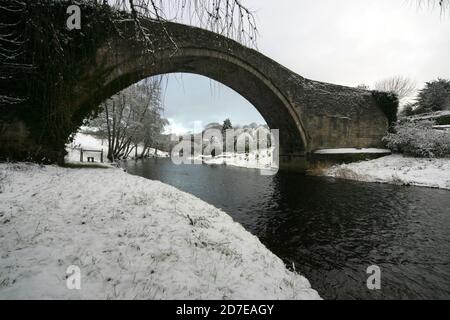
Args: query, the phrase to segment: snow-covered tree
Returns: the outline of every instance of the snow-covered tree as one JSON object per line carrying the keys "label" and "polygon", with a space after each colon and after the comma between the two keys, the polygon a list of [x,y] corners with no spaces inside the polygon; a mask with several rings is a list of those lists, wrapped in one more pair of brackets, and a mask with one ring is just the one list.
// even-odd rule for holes
{"label": "snow-covered tree", "polygon": [[227,131],[226,130],[234,128],[233,127],[231,121],[228,117],[226,120],[224,120],[222,127],[222,132],[223,134]]}
{"label": "snow-covered tree", "polygon": [[[145,80],[126,89],[104,102],[102,106],[103,110],[95,119],[90,122],[90,126],[95,129],[97,135],[108,140],[108,158],[112,161],[127,157],[134,152],[135,157],[144,157],[148,152],[150,147],[157,147],[162,137],[162,132],[168,121],[161,116],[162,109],[161,98],[161,82],[159,78],[154,78]],[[142,149],[138,155],[138,146],[142,146]]]}

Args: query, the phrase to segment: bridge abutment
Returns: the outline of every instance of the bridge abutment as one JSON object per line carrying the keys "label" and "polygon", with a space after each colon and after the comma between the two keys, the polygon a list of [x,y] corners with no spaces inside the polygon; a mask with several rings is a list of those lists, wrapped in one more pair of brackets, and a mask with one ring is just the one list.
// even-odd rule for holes
{"label": "bridge abutment", "polygon": [[308,162],[306,154],[293,154],[289,155],[280,155],[279,158],[279,169],[283,171],[287,171],[303,173],[304,172],[309,169],[309,162]]}

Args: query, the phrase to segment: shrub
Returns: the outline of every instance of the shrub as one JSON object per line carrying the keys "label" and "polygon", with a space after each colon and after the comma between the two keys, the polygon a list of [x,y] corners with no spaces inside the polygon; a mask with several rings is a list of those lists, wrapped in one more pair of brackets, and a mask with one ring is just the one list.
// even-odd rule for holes
{"label": "shrub", "polygon": [[407,121],[397,123],[394,127],[394,133],[390,133],[386,136],[383,139],[387,147],[393,151],[416,157],[430,157],[432,158],[450,156],[450,131],[442,131],[433,129],[434,121],[425,120],[417,122]]}
{"label": "shrub", "polygon": [[416,106],[415,103],[408,103],[402,108],[403,109],[399,112],[400,116],[406,117],[414,115],[414,110]]}
{"label": "shrub", "polygon": [[382,110],[388,119],[389,123],[390,126],[397,121],[397,114],[399,105],[399,101],[397,95],[393,93],[378,91],[372,91],[372,95],[375,100]]}
{"label": "shrub", "polygon": [[441,116],[436,119],[436,123],[439,125],[450,125],[450,115],[443,115],[445,116]]}

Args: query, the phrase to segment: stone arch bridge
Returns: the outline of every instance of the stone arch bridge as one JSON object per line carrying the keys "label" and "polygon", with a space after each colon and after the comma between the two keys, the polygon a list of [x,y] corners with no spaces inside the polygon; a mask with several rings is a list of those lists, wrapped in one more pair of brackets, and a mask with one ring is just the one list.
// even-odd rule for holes
{"label": "stone arch bridge", "polygon": [[[144,43],[126,37],[112,36],[97,47],[91,58],[80,62],[80,75],[77,82],[63,90],[70,92],[70,98],[59,101],[70,109],[75,124],[86,118],[101,102],[130,85],[150,76],[177,72],[194,73],[211,78],[233,89],[252,103],[264,118],[271,129],[279,129],[280,137],[280,166],[286,168],[306,168],[308,156],[315,150],[326,148],[357,148],[380,147],[382,136],[387,132],[388,120],[370,91],[314,81],[306,79],[260,53],[225,37],[202,29],[174,23],[158,23],[147,19],[142,25],[156,34],[149,49]],[[11,142],[11,134],[0,134],[0,143]],[[17,124],[11,127],[23,131],[22,140],[26,135],[26,127]]]}

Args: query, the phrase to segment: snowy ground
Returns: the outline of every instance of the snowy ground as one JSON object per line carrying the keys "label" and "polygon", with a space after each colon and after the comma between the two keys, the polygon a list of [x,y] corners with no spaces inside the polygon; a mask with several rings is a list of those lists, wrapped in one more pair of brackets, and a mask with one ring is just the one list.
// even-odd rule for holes
{"label": "snowy ground", "polygon": [[411,120],[434,120],[441,117],[450,116],[450,110],[442,110],[444,111],[439,111],[410,116],[408,117],[407,118]]}
{"label": "snowy ground", "polygon": [[443,130],[450,130],[450,125],[437,125],[433,126],[434,129]]}
{"label": "snowy ground", "polygon": [[[203,159],[203,163],[209,165],[227,165],[247,168],[269,170],[277,169],[273,161],[272,150],[260,150],[248,153],[250,154],[226,153],[213,158],[210,156],[200,156],[196,159]],[[80,148],[91,150],[103,150],[105,162],[108,149],[108,144],[107,140],[98,139],[89,134],[79,133],[75,136],[74,141],[66,146],[68,154],[65,159],[67,163],[80,163]],[[159,150],[155,153],[155,148],[150,148],[150,154],[157,157],[170,157],[169,153]],[[90,156],[94,157],[97,164],[100,160],[100,153],[94,153],[84,152],[84,163],[87,164],[87,156]],[[142,153],[142,147],[138,147],[138,154]],[[134,156],[134,151],[130,154]]]}
{"label": "snowy ground", "polygon": [[[27,164],[0,164],[0,298],[43,299],[210,299],[315,299],[320,298],[305,278],[286,269],[282,261],[224,212],[190,195],[165,184],[130,175],[119,169],[75,169]],[[81,268],[81,290],[69,290],[66,286],[66,270],[71,264]]]}
{"label": "snowy ground", "polygon": [[[82,133],[77,133],[74,139],[74,141],[66,146],[66,150],[68,153],[65,160],[70,163],[75,163],[80,161],[80,148],[91,150],[103,150],[104,156],[104,161],[107,161],[106,157],[108,150],[108,141],[106,140],[98,139],[91,135]],[[168,153],[158,149],[155,155],[155,148],[150,148],[150,155],[158,157],[169,157]],[[100,162],[100,157],[99,153],[93,153],[85,152],[84,157],[84,161],[87,161],[87,156],[91,156],[95,158],[96,162]],[[141,154],[143,147],[138,145],[138,154]],[[133,157],[135,153],[134,154],[134,150],[129,156]]]}
{"label": "snowy ground", "polygon": [[267,170],[276,169],[272,154],[273,150],[259,150],[247,154],[235,153],[224,153],[220,155],[213,158],[210,156],[200,156],[199,159],[202,159],[204,164],[211,165],[225,165],[256,169],[265,169]]}
{"label": "snowy ground", "polygon": [[317,150],[313,153],[320,154],[371,154],[389,154],[392,152],[391,151],[387,149],[367,148],[362,148],[358,149],[354,148],[340,148],[336,149],[323,149]]}
{"label": "snowy ground", "polygon": [[372,160],[334,166],[324,170],[323,174],[327,176],[355,180],[370,182],[375,182],[432,187],[437,188],[450,189],[450,158],[436,159],[426,159],[420,158],[406,157],[396,154]]}

